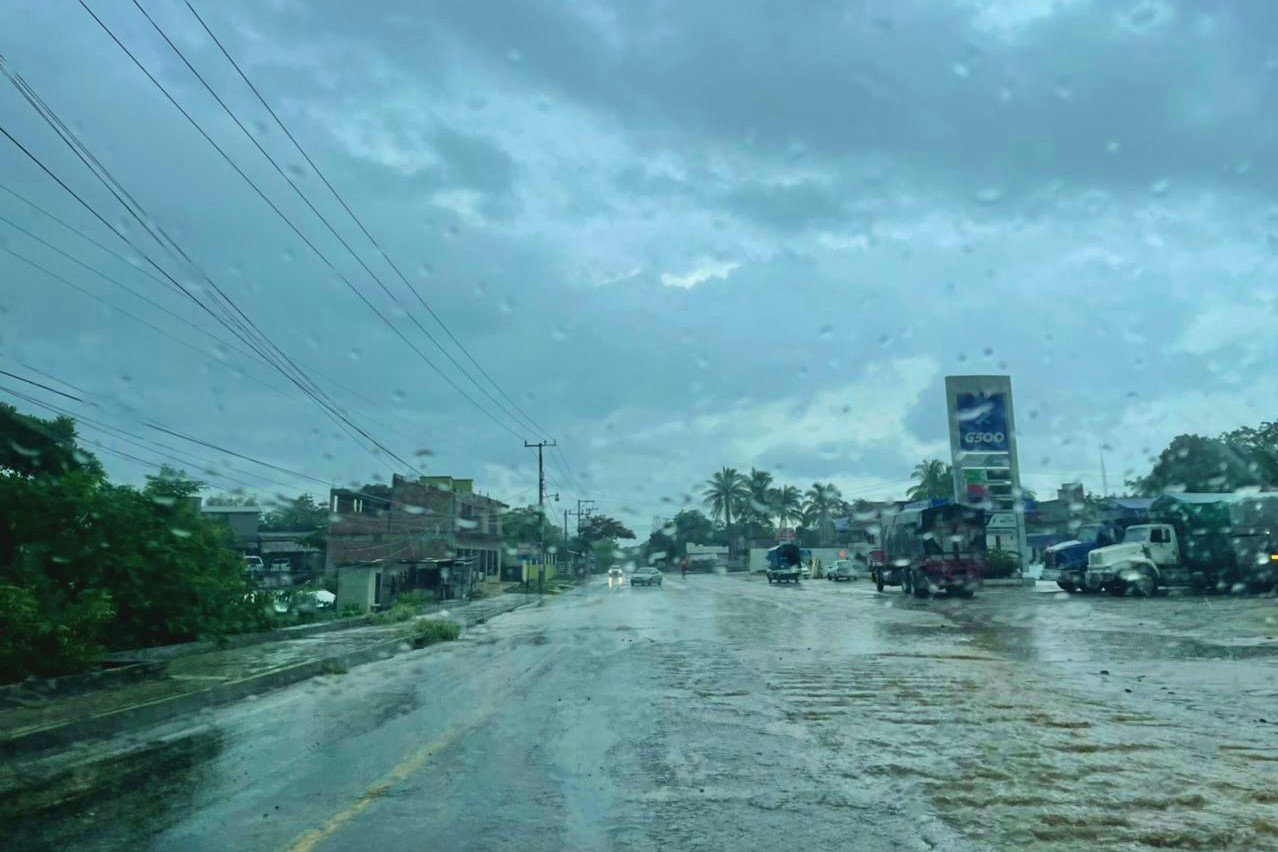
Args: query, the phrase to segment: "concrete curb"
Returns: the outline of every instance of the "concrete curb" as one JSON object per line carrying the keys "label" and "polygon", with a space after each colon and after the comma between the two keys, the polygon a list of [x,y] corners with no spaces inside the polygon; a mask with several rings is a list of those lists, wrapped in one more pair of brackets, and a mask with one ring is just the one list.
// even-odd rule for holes
{"label": "concrete curb", "polygon": [[[310,660],[258,673],[239,680],[223,683],[198,691],[177,695],[80,719],[26,731],[0,741],[0,758],[7,760],[62,748],[87,740],[102,739],[134,729],[159,723],[181,715],[231,703],[253,695],[270,691],[324,674],[342,671],[413,649],[403,636],[396,636],[348,653]],[[535,600],[523,600],[496,612],[476,613],[470,618],[464,611],[447,619],[459,622],[463,628],[535,603]],[[411,621],[389,627],[408,626]]]}

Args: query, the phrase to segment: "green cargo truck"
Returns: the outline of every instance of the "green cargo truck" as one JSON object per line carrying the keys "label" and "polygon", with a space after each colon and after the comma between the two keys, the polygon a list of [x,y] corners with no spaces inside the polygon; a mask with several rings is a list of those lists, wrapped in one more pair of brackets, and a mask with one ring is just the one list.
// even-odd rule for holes
{"label": "green cargo truck", "polygon": [[1278,493],[1183,493],[1165,495],[1156,499],[1150,508],[1151,522],[1127,527],[1122,543],[1092,550],[1088,555],[1086,582],[1094,588],[1104,588],[1114,594],[1130,592],[1147,596],[1160,586],[1187,585],[1222,591],[1262,590],[1273,587],[1278,567]]}

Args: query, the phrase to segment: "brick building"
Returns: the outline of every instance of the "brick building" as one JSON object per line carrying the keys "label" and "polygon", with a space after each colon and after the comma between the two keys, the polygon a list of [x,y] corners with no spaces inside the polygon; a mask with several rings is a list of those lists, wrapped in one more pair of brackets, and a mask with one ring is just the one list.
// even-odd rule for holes
{"label": "brick building", "polygon": [[474,480],[432,475],[415,479],[395,475],[390,485],[374,484],[358,489],[333,489],[330,494],[330,509],[334,516],[330,524],[327,548],[326,573],[336,576],[339,565],[376,562],[414,563],[442,559],[470,560],[473,569],[488,581],[497,582],[502,562],[501,514],[506,504],[474,491]]}

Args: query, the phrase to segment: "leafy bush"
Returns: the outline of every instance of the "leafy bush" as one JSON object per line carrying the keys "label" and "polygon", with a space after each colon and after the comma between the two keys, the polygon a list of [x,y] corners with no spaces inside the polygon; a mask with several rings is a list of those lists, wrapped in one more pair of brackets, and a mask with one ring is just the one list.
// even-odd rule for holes
{"label": "leafy bush", "polygon": [[441,642],[456,640],[460,634],[460,627],[455,622],[439,619],[423,619],[418,621],[413,625],[409,635],[410,641],[414,648],[420,648]]}
{"label": "leafy bush", "polygon": [[398,595],[394,606],[400,606],[418,608],[434,600],[427,592],[420,590],[412,590]]}
{"label": "leafy bush", "polygon": [[88,467],[55,476],[8,471],[0,474],[0,642],[0,681],[14,681],[30,675],[66,674],[91,668],[104,651],[180,642],[270,628],[271,618],[253,599],[239,556],[230,548],[226,530],[203,519],[189,498],[198,485],[174,472],[151,478],[145,491],[108,484],[97,470]]}
{"label": "leafy bush", "polygon": [[987,552],[985,578],[990,579],[1011,578],[1019,566],[1019,560],[1014,552],[998,549],[994,549]]}
{"label": "leafy bush", "polygon": [[54,677],[83,671],[98,663],[105,650],[100,639],[101,628],[114,614],[108,596],[98,591],[87,592],[60,609],[42,613],[39,599],[32,590],[3,584],[0,591],[0,683],[18,681],[27,676]]}
{"label": "leafy bush", "polygon": [[411,619],[417,615],[417,608],[410,606],[402,606],[397,604],[388,609],[377,612],[373,614],[372,621],[379,624],[398,623]]}

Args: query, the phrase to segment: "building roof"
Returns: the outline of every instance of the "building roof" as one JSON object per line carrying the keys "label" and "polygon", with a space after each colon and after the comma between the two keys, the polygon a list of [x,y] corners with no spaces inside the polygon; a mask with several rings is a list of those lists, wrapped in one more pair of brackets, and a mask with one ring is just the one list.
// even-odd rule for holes
{"label": "building roof", "polygon": [[1107,501],[1109,505],[1125,509],[1140,510],[1148,510],[1151,506],[1153,502],[1153,498],[1127,497],[1121,498],[1111,498]]}
{"label": "building roof", "polygon": [[257,506],[201,506],[199,511],[203,514],[252,514],[257,515],[261,513],[261,507]]}

